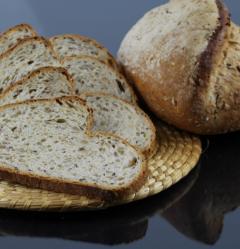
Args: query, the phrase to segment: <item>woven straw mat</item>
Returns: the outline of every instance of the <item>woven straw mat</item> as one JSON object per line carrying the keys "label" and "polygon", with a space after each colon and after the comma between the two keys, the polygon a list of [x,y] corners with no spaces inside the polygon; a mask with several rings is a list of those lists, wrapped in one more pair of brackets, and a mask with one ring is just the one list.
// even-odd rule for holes
{"label": "woven straw mat", "polygon": [[5,181],[0,181],[0,208],[41,211],[70,211],[100,209],[135,201],[154,195],[170,187],[184,177],[197,165],[201,152],[201,142],[197,137],[178,131],[173,128],[160,124],[158,128],[159,147],[155,156],[147,162],[150,170],[150,174],[146,183],[138,192],[128,197],[120,202],[108,203],[101,201],[87,198],[83,196],[78,196],[51,192],[38,189],[31,189],[15,184],[9,183]]}

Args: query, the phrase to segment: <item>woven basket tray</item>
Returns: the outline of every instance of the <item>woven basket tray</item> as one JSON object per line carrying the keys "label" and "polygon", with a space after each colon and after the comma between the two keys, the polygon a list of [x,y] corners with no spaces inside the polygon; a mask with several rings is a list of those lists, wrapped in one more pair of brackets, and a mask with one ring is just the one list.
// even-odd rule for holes
{"label": "woven basket tray", "polygon": [[158,127],[159,148],[155,156],[147,162],[150,170],[150,174],[146,183],[138,192],[128,197],[120,202],[108,203],[101,201],[80,196],[71,195],[56,193],[38,189],[31,189],[15,184],[9,183],[5,181],[0,181],[0,208],[16,209],[21,210],[48,211],[70,211],[94,209],[100,209],[135,201],[154,195],[170,187],[184,177],[197,165],[201,152],[201,143],[199,139],[195,137],[161,124]]}

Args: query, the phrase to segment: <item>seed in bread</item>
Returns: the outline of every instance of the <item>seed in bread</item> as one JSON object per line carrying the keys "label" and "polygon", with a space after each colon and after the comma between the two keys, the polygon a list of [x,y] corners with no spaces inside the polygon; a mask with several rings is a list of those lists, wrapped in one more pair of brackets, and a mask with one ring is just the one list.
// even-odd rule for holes
{"label": "seed in bread", "polygon": [[87,105],[92,108],[93,112],[93,131],[97,131],[110,132],[124,139],[134,146],[138,148],[145,155],[149,157],[155,152],[156,144],[156,132],[155,128],[153,124],[146,114],[139,108],[135,105],[126,102],[116,97],[110,95],[93,93],[94,94],[84,94],[80,96],[85,100]]}
{"label": "seed in bread", "polygon": [[53,47],[55,50],[59,55],[62,60],[68,58],[66,57],[84,56],[88,56],[93,57],[109,65],[114,68],[118,68],[114,58],[113,57],[108,50],[96,41],[90,38],[74,34],[66,34],[64,35],[60,35],[50,38],[50,42],[52,43]]}
{"label": "seed in bread", "polygon": [[0,57],[0,72],[1,70],[0,79],[0,93],[5,91],[5,90],[16,82],[22,79],[27,76],[31,72],[42,67],[53,66],[60,67],[61,65],[58,59],[47,40],[43,38],[39,37],[29,38],[23,40],[16,46],[9,50]]}
{"label": "seed in bread", "polygon": [[146,166],[143,157],[136,149],[120,139],[111,135],[105,134],[97,134],[91,135],[89,132],[92,118],[91,111],[79,97],[64,97],[50,100],[33,100],[11,105],[4,106],[0,108],[0,178],[31,187],[72,194],[84,195],[106,199],[120,198],[139,189],[145,180],[146,174]]}
{"label": "seed in bread", "polygon": [[69,57],[63,61],[63,65],[68,71],[71,76],[75,82],[76,86],[76,95],[81,94],[85,92],[92,92],[107,93],[113,95],[129,102],[135,102],[135,95],[133,91],[129,85],[124,77],[106,64],[95,59],[90,57],[85,56],[83,57]]}
{"label": "seed in bread", "polygon": [[65,69],[61,68],[49,67],[44,67],[46,68],[41,68],[31,73],[25,78],[14,84],[6,91],[0,95],[0,105],[4,105],[23,101],[33,99],[46,99],[59,97],[63,96],[74,95],[74,84],[72,80]]}
{"label": "seed in bread", "polygon": [[0,55],[4,53],[8,50],[12,48],[17,45],[17,43],[21,41],[26,38],[38,36],[37,35],[36,31],[29,25],[27,24],[19,24],[9,29],[1,34],[0,35]]}

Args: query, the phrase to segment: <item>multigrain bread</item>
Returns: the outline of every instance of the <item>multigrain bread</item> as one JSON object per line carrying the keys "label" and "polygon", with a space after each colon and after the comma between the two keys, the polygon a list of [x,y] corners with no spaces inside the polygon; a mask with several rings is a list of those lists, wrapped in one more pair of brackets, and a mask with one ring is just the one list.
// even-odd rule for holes
{"label": "multigrain bread", "polygon": [[124,77],[119,73],[115,70],[110,67],[106,64],[95,59],[87,56],[81,57],[69,57],[63,61],[63,65],[68,71],[71,76],[74,80],[76,85],[76,95],[81,94],[85,92],[93,92],[107,93],[120,98],[129,102],[135,103],[136,100],[135,95],[132,89],[129,85]]}
{"label": "multigrain bread", "polygon": [[[154,153],[156,148],[156,131],[154,125],[146,114],[138,107],[113,96],[106,94],[91,93],[80,95],[82,99],[86,100],[86,104],[93,109],[94,124],[92,130],[112,133],[124,139],[137,148],[147,157],[151,157]],[[33,72],[26,78],[16,83],[12,86],[0,96],[0,105],[10,104],[32,99],[46,99],[59,97],[63,96],[74,95],[74,86],[65,69],[50,67],[42,68]]]}
{"label": "multigrain bread", "polygon": [[26,38],[38,36],[37,35],[36,31],[29,25],[27,24],[20,24],[11,28],[0,34],[0,55],[4,53],[8,50],[12,48],[17,45],[17,43]]}
{"label": "multigrain bread", "polygon": [[141,154],[136,149],[120,139],[111,135],[97,133],[93,136],[89,132],[92,120],[91,111],[79,97],[63,97],[50,100],[32,100],[16,104],[8,105],[0,108],[0,128],[1,132],[0,141],[0,178],[31,187],[72,194],[85,195],[110,200],[114,198],[120,198],[139,189],[144,182],[146,177],[146,164]]}
{"label": "multigrain bread", "polygon": [[240,28],[230,21],[229,12],[220,0],[173,0],[166,4],[156,8],[147,13],[129,32],[123,40],[118,54],[118,58],[127,76],[131,80],[152,111],[165,121],[178,127],[199,134],[216,134],[240,130],[240,89],[239,85],[240,77]]}
{"label": "multigrain bread", "polygon": [[75,34],[63,34],[65,35],[61,35],[55,36],[49,39],[54,49],[59,55],[61,59],[64,59],[68,57],[83,56],[89,56],[99,60],[107,64],[116,69],[118,68],[117,64],[114,58],[107,49],[97,42],[97,41],[90,38]]}
{"label": "multigrain bread", "polygon": [[48,66],[60,67],[61,65],[57,57],[48,41],[43,38],[39,37],[35,37],[33,38],[27,38],[18,43],[18,45],[7,51],[7,52],[0,56],[0,72],[1,70],[0,79],[0,93],[4,92],[5,90],[16,82],[22,79],[28,75],[28,74],[37,69]]}
{"label": "multigrain bread", "polygon": [[108,132],[112,133],[124,139],[137,148],[147,157],[151,157],[155,151],[157,146],[156,137],[156,130],[152,122],[148,116],[138,107],[113,96],[105,94],[91,93],[93,94],[84,94],[79,96],[85,100],[86,100],[86,104],[93,110],[93,131],[97,131]]}
{"label": "multigrain bread", "polygon": [[53,98],[70,95],[74,95],[74,89],[75,89],[73,81],[64,68],[45,67],[34,71],[28,75],[28,76],[17,82],[11,86],[2,94],[0,94],[0,105],[4,105],[23,101],[33,99],[46,99]]}

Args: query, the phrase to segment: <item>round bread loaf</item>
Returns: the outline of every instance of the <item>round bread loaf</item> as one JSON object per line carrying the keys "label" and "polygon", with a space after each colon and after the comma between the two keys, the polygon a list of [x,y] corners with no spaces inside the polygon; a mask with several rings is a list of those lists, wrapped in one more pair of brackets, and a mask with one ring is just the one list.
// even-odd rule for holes
{"label": "round bread loaf", "polygon": [[118,59],[124,70],[126,75],[133,83],[150,108],[158,117],[179,128],[199,134],[216,134],[239,130],[240,126],[240,28],[231,22],[228,11],[221,1],[217,0],[171,0],[170,2],[154,9],[149,12],[128,32],[121,45],[118,55]]}

